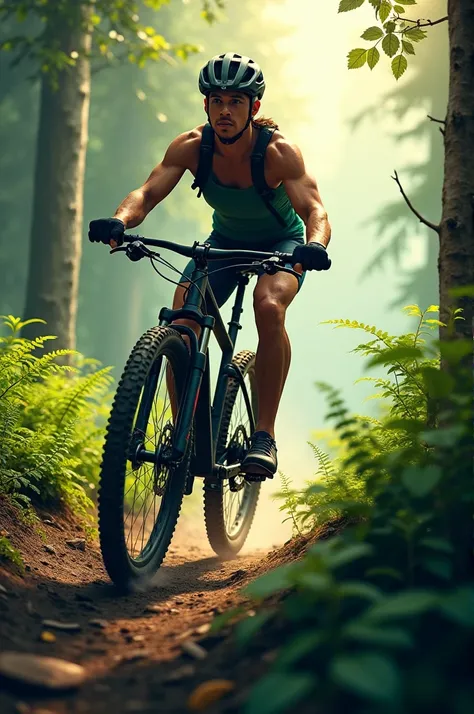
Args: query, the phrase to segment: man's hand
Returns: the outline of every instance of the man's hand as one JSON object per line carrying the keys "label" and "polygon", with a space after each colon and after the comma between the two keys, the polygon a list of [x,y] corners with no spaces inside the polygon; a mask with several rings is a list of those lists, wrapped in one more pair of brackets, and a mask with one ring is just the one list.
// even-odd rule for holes
{"label": "man's hand", "polygon": [[300,264],[303,270],[329,270],[331,263],[325,248],[322,244],[315,242],[310,242],[306,244],[298,246],[294,249],[293,253],[294,267]]}
{"label": "man's hand", "polygon": [[114,248],[123,244],[123,238],[126,226],[122,220],[115,218],[107,218],[105,219],[97,219],[90,222],[88,235],[91,242],[101,242]]}

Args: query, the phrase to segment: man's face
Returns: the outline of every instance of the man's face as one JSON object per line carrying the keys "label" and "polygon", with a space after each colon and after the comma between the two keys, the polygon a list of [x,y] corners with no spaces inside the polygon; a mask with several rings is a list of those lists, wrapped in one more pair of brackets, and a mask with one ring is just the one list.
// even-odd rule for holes
{"label": "man's face", "polygon": [[[232,138],[245,127],[248,117],[251,98],[247,95],[241,92],[235,92],[231,90],[225,91],[212,92],[205,100],[204,105],[209,114],[211,125],[218,135],[224,138]],[[254,102],[252,116],[257,112],[260,105],[258,100]]]}

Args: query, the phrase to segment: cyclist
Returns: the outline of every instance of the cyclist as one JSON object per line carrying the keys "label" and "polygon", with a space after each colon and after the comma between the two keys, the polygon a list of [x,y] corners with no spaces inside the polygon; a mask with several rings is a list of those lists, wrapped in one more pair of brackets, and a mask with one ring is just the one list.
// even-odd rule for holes
{"label": "cyclist", "polygon": [[[330,264],[326,249],[330,239],[331,231],[315,180],[306,170],[300,150],[286,139],[271,119],[256,119],[266,85],[259,64],[248,58],[232,52],[212,57],[200,71],[199,90],[204,96],[204,107],[208,121],[174,139],[165,154],[143,185],[129,194],[120,205],[112,218],[95,220],[90,223],[89,239],[114,246],[121,244],[125,230],[139,225],[151,210],[169,194],[188,169],[195,177],[193,185],[213,209],[213,229],[208,241],[212,247],[292,252],[299,278],[284,272],[260,275],[254,291],[254,309],[259,339],[256,360],[256,379],[259,409],[256,427],[242,469],[249,481],[272,478],[277,469],[277,452],[274,429],[278,407],[290,364],[290,343],[285,327],[285,312],[303,283],[305,270],[327,270]],[[210,273],[209,280],[219,307],[229,298],[237,284],[238,274],[230,269]],[[174,295],[173,308],[181,308],[193,265],[191,260]],[[226,266],[226,261],[212,261],[212,270]],[[196,323],[188,322],[189,326],[198,329]]]}

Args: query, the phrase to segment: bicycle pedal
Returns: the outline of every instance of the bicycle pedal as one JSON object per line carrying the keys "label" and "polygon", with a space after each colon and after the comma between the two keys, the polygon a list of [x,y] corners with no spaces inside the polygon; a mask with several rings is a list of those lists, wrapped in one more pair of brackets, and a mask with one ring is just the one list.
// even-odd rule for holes
{"label": "bicycle pedal", "polygon": [[260,483],[268,479],[266,478],[272,479],[273,475],[268,472],[267,474],[261,473],[253,473],[249,472],[244,474],[243,474],[246,481],[250,483]]}

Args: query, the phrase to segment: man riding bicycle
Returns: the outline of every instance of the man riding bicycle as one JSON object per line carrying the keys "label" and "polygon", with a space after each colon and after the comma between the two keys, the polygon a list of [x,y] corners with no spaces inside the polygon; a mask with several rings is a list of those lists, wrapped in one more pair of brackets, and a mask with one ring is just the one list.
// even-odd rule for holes
{"label": "man riding bicycle", "polygon": [[[207,242],[214,248],[292,252],[299,278],[283,271],[272,275],[262,272],[254,291],[254,310],[259,339],[256,360],[256,378],[259,408],[256,428],[241,469],[250,481],[272,478],[277,469],[277,453],[274,428],[278,407],[290,365],[291,348],[285,325],[286,310],[303,284],[305,270],[326,270],[331,266],[326,250],[332,233],[315,179],[307,173],[300,150],[286,140],[271,119],[255,119],[260,107],[265,88],[263,73],[257,63],[246,57],[231,52],[213,57],[200,71],[199,82],[208,122],[178,136],[169,146],[161,163],[156,166],[143,186],[131,192],[119,206],[113,218],[93,220],[90,224],[89,239],[116,247],[123,242],[124,231],[139,225],[153,208],[169,194],[188,169],[195,178],[193,185],[214,210],[212,232]],[[232,261],[214,261],[208,280],[220,307],[225,303],[237,286],[238,272],[218,269],[232,265]],[[173,308],[180,309],[194,265],[192,260],[186,267],[174,297]],[[199,327],[192,321],[179,320],[196,331]]]}

